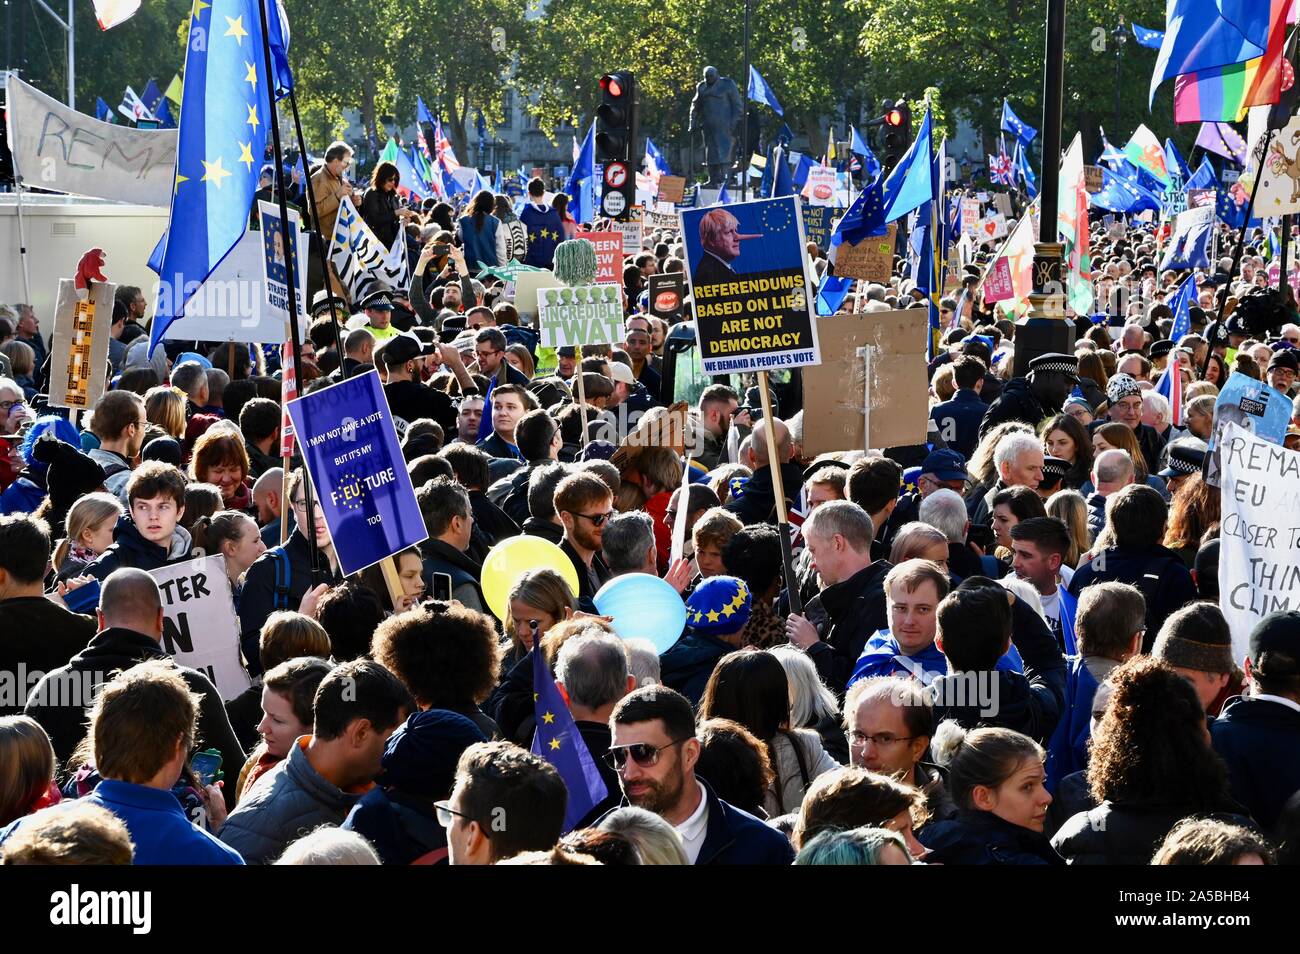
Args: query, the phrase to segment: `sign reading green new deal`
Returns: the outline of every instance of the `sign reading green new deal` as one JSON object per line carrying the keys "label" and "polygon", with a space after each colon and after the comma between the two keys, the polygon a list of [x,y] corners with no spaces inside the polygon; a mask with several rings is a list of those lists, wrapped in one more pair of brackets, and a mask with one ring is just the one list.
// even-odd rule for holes
{"label": "sign reading green new deal", "polygon": [[620,285],[615,284],[596,284],[579,286],[542,288],[538,290],[538,324],[542,347],[569,347],[612,343],[621,340],[623,335],[623,308]]}

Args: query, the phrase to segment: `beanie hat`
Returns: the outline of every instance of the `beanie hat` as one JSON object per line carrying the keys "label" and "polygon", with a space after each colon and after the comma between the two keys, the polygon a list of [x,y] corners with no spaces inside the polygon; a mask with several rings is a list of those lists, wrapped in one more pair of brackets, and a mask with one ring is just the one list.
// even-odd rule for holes
{"label": "beanie hat", "polygon": [[1137,380],[1127,373],[1120,372],[1110,378],[1107,384],[1106,393],[1108,402],[1112,405],[1125,398],[1135,395],[1141,395],[1142,391]]}
{"label": "beanie hat", "polygon": [[689,626],[697,632],[719,635],[736,633],[743,629],[749,620],[753,600],[745,582],[736,577],[721,575],[705,579],[694,591],[687,602],[687,621]]}
{"label": "beanie hat", "polygon": [[107,476],[100,464],[78,450],[75,446],[53,437],[52,431],[36,442],[33,452],[36,458],[47,465],[46,484],[51,503],[55,511],[64,512],[83,495],[103,487]]}
{"label": "beanie hat", "polygon": [[[1157,637],[1151,652],[1152,657],[1175,667],[1213,673],[1232,672],[1234,668],[1231,639],[1223,639],[1211,628],[1207,627],[1197,632],[1199,639],[1195,640],[1172,635],[1169,631],[1164,631]],[[1228,635],[1226,628],[1223,635]]]}
{"label": "beanie hat", "polygon": [[142,461],[160,461],[180,468],[182,460],[182,456],[180,443],[170,436],[152,438],[144,447],[141,454]]}
{"label": "beanie hat", "polygon": [[80,438],[76,428],[68,421],[56,415],[51,414],[39,417],[28,430],[21,445],[20,452],[28,467],[38,473],[43,473],[49,461],[35,456],[35,447],[43,439],[53,440],[74,446],[79,446]]}

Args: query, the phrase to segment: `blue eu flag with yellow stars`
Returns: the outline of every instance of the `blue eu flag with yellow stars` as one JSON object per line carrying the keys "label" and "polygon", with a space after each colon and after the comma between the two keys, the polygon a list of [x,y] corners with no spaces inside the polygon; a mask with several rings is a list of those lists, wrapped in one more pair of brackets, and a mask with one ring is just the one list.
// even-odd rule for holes
{"label": "blue eu flag with yellow stars", "polygon": [[568,791],[564,831],[572,831],[609,793],[592,756],[584,741],[558,688],[540,646],[535,645],[533,652],[534,702],[536,727],[531,749],[532,753],[550,762],[560,774]]}
{"label": "blue eu flag with yellow stars", "polygon": [[[150,352],[156,348],[172,322],[183,315],[185,305],[244,234],[265,153],[269,104],[259,3],[267,0],[195,0],[190,17],[173,199],[168,227],[148,263],[161,279],[155,319],[151,328]],[[276,4],[269,7],[277,91],[284,92],[292,82],[285,53],[287,27]]]}

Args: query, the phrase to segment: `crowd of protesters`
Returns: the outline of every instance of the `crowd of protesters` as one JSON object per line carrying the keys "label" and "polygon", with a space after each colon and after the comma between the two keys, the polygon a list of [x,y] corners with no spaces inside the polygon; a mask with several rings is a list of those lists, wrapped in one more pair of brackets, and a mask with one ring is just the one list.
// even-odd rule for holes
{"label": "crowd of protesters", "polygon": [[[680,234],[654,229],[624,260],[625,337],[615,345],[546,354],[491,267],[514,260],[544,268],[577,223],[537,179],[521,201],[483,191],[463,203],[404,204],[396,168],[380,162],[357,208],[384,241],[405,233],[413,255],[412,285],[346,303],[316,274],[301,356],[305,391],[377,369],[398,428],[428,539],[395,557],[400,595],[373,569],[345,579],[301,461],[280,458],[280,353],[237,345],[170,341],[149,355],[145,294],[119,287],[113,315],[110,386],[77,425],[44,404],[50,332],[30,306],[5,309],[0,329],[0,858],[4,863],[271,864],[1274,864],[1300,861],[1300,611],[1274,612],[1249,632],[1242,658],[1218,604],[1219,492],[1200,476],[1219,388],[1238,371],[1291,395],[1300,365],[1300,327],[1292,298],[1267,296],[1257,234],[1233,280],[1226,261],[1207,271],[1189,332],[1172,341],[1169,298],[1181,274],[1160,272],[1156,235],[1136,224],[1094,241],[1095,290],[1111,321],[1076,315],[1073,351],[1038,356],[1013,378],[1016,325],[981,299],[980,255],[941,305],[942,343],[930,367],[930,443],[806,456],[800,389],[783,387],[767,420],[752,380],[712,383],[683,404],[663,361],[669,323],[650,315],[644,292],[649,275],[685,269]],[[175,664],[164,648],[165,606],[152,570],[219,552],[232,584],[249,690],[225,701],[209,674]],[[565,822],[571,792],[553,764],[534,752],[534,655],[542,653],[607,794],[575,827]],[[669,650],[621,636],[592,600],[604,584],[627,572],[663,576],[681,596],[689,623]],[[577,590],[553,569],[533,568],[513,583],[504,619],[490,614],[481,576],[488,551],[520,533],[556,543],[573,566]],[[872,312],[925,305],[902,260],[891,283],[865,285],[845,306]],[[350,150],[336,143],[313,178],[325,229],[349,183]],[[798,527],[789,578],[777,528],[776,474]],[[1182,428],[1154,384],[1167,366],[1182,376]],[[689,419],[685,447],[645,437],[673,413]],[[684,529],[684,556],[672,561],[672,535]]]}

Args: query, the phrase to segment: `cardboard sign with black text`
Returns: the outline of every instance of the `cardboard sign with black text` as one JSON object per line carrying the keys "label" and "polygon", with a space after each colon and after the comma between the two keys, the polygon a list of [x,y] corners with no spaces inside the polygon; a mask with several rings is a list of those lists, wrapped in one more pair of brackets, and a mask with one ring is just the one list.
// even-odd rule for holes
{"label": "cardboard sign with black text", "polygon": [[49,402],[51,406],[86,410],[93,406],[105,390],[108,367],[108,352],[116,284],[93,282],[86,300],[77,297],[74,280],[60,279],[55,308],[54,329],[50,354]]}
{"label": "cardboard sign with black text", "polygon": [[892,275],[897,223],[889,223],[885,235],[865,238],[854,246],[846,242],[838,247],[835,262],[835,274],[840,277],[854,278],[886,284]]}
{"label": "cardboard sign with black text", "polygon": [[168,565],[149,572],[161,590],[164,617],[163,648],[180,664],[203,672],[214,684],[226,702],[250,687],[251,681],[241,662],[240,653],[240,631],[224,556],[217,554],[182,563]]}
{"label": "cardboard sign with black text", "polygon": [[656,274],[649,277],[648,286],[649,313],[672,324],[681,320],[683,299],[685,292],[685,278],[682,272]]}

